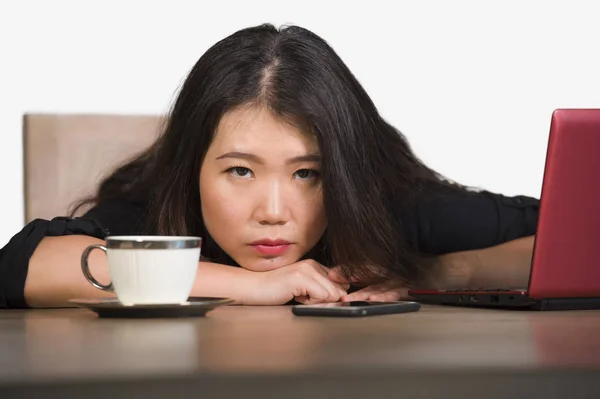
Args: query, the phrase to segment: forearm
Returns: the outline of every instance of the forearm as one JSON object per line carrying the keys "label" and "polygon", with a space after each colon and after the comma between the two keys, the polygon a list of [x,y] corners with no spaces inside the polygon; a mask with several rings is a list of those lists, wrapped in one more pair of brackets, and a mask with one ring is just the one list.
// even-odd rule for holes
{"label": "forearm", "polygon": [[[104,241],[90,237],[75,236],[46,237],[39,244],[30,260],[28,273],[25,285],[25,298],[28,305],[32,307],[70,307],[68,300],[72,298],[85,298],[114,297],[114,293],[106,292],[93,287],[85,278],[81,269],[81,254],[88,245],[97,244],[104,244]],[[242,303],[249,288],[249,280],[247,276],[253,272],[241,268],[212,263],[199,262],[198,271],[191,295],[195,296],[226,297],[234,299],[236,303]],[[89,265],[93,276],[102,283],[108,283],[110,279],[107,256],[100,251],[92,251],[89,260]]]}
{"label": "forearm", "polygon": [[513,287],[526,287],[529,279],[535,236],[528,236],[485,249],[472,251],[473,255],[476,260],[471,274],[470,281],[470,285],[486,288]]}
{"label": "forearm", "polygon": [[[95,288],[84,277],[81,267],[81,254],[88,245],[97,244],[104,244],[103,240],[86,236],[70,235],[72,236],[45,237],[38,245],[29,261],[28,271],[24,289],[25,299],[28,305],[32,307],[67,307],[72,306],[67,301],[72,298],[93,298],[114,296],[115,295]],[[89,258],[90,271],[102,283],[110,282],[107,257],[100,251],[92,251]]]}
{"label": "forearm", "polygon": [[443,277],[439,279],[436,284],[439,288],[488,288],[511,287],[526,287],[528,282],[531,264],[535,236],[528,236],[491,247],[482,249],[459,252],[445,255],[440,258],[440,272]]}

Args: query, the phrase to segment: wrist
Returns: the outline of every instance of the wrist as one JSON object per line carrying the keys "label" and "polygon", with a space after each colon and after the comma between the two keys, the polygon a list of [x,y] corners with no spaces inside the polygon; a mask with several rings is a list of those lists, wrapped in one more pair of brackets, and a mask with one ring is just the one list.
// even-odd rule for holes
{"label": "wrist", "polygon": [[260,281],[264,273],[262,272],[251,271],[240,267],[239,273],[232,286],[232,290],[234,293],[235,304],[242,305],[254,305],[258,304],[257,299],[257,289],[263,285]]}
{"label": "wrist", "polygon": [[252,291],[258,286],[253,279],[254,272],[238,267],[227,265],[201,261],[198,265],[197,276],[191,294],[192,296],[211,297],[222,297],[232,299],[235,304],[246,304],[247,300],[252,297]]}

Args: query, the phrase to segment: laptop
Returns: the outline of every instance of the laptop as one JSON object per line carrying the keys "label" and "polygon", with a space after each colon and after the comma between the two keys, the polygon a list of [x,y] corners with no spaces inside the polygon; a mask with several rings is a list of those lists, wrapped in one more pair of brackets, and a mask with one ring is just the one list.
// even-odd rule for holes
{"label": "laptop", "polygon": [[452,305],[495,307],[545,310],[600,309],[600,109],[557,109],[552,114],[540,203],[539,215],[528,287],[499,287],[494,289],[410,290],[409,295],[419,302]]}

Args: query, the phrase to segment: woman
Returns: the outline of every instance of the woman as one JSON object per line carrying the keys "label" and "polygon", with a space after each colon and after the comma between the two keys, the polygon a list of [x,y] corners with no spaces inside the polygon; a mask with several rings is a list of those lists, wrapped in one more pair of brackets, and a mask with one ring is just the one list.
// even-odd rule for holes
{"label": "woman", "polygon": [[[80,256],[86,245],[100,242],[108,234],[200,235],[203,239],[202,255],[192,295],[231,297],[241,304],[284,304],[293,299],[303,303],[360,299],[387,300],[400,298],[410,286],[486,285],[526,279],[537,219],[538,201],[529,197],[510,197],[471,190],[447,181],[417,159],[402,134],[383,120],[362,86],[326,42],[308,30],[292,26],[279,30],[268,24],[235,32],[209,49],[192,68],[173,107],[163,133],[156,143],[103,181],[94,197],[83,203],[94,205],[81,219],[63,218],[30,222],[2,251],[0,261],[1,307],[30,307],[68,306],[68,298],[107,295],[88,285],[79,268]],[[103,280],[109,280],[105,256],[95,255],[91,257],[92,272]]]}

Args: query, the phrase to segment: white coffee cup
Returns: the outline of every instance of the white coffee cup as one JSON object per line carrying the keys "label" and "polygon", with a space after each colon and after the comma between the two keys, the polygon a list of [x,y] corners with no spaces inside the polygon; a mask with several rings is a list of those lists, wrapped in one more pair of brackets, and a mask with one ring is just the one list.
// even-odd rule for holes
{"label": "white coffee cup", "polygon": [[[95,287],[105,291],[114,292],[121,303],[125,305],[150,304],[174,304],[186,302],[191,292],[196,277],[201,248],[202,239],[198,237],[170,236],[109,236],[106,240],[106,245],[92,245],[87,247],[82,254],[81,265],[85,278]],[[99,249],[107,253],[111,280],[109,284],[105,285],[97,281],[92,275],[89,269],[88,259],[89,255],[95,249]]]}

